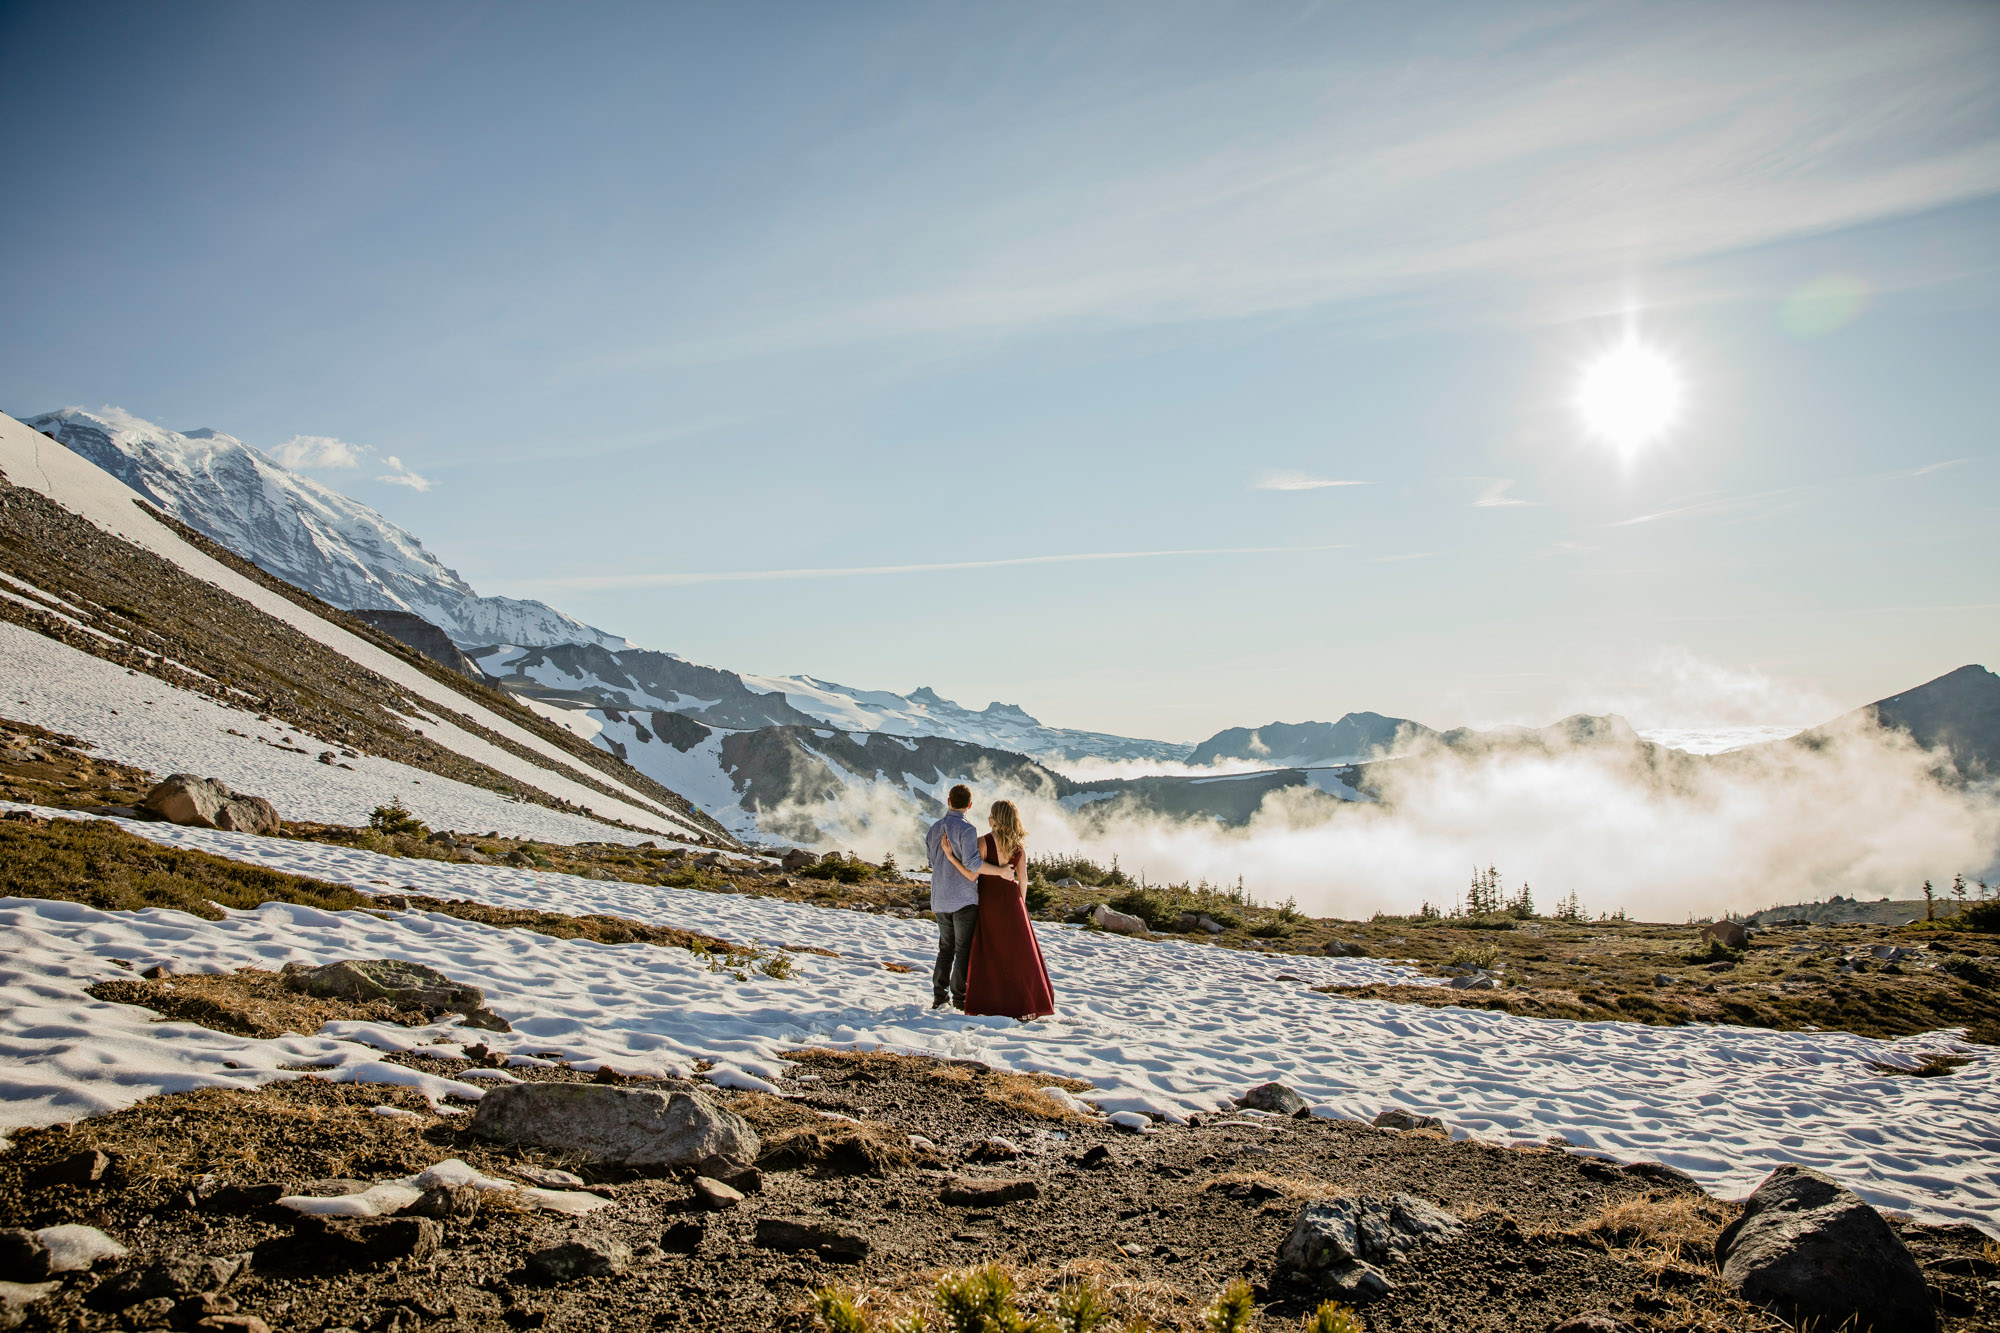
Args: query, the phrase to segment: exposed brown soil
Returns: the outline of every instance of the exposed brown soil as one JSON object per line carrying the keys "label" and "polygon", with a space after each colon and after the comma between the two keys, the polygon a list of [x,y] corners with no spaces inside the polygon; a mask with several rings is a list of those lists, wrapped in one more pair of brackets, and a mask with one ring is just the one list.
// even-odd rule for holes
{"label": "exposed brown soil", "polygon": [[[1464,991],[1415,986],[1373,986],[1337,989],[1343,996],[1436,1006],[1454,1005],[1554,1018],[1655,1024],[1722,1023],[1786,1030],[1821,1028],[1889,1038],[1962,1026],[1974,1042],[2000,1042],[2000,937],[1952,928],[1856,924],[1783,926],[1760,929],[1739,955],[1709,959],[1694,927],[1627,922],[1569,923],[1531,920],[1510,931],[1474,931],[1402,922],[1349,925],[1339,937],[1363,943],[1380,956],[1416,958],[1436,969],[1464,948],[1490,948],[1507,984],[1498,991]],[[1878,945],[1920,949],[1917,958],[1885,963],[1870,953]]]}
{"label": "exposed brown soil", "polygon": [[[394,714],[436,710],[437,704],[414,704],[398,686],[161,557],[107,533],[36,492],[0,480],[0,569],[71,604],[90,628],[77,628],[74,613],[0,598],[0,617],[127,668],[206,695],[232,707],[249,707],[280,719],[328,744],[389,758],[465,782],[567,810],[575,806],[479,764],[408,729]],[[511,697],[438,666],[384,633],[280,581],[170,518],[155,516],[208,555],[408,663],[469,701],[477,701],[580,761],[589,772],[566,775],[613,796],[609,779],[697,822],[718,845],[734,846],[734,839],[688,801],[595,747],[536,716]],[[540,765],[518,745],[454,711],[451,722]]]}
{"label": "exposed brown soil", "polygon": [[[169,1094],[64,1130],[24,1131],[0,1161],[0,1225],[96,1224],[137,1249],[127,1266],[170,1255],[256,1255],[225,1294],[276,1328],[811,1329],[811,1292],[829,1285],[855,1289],[883,1316],[924,1306],[939,1275],[991,1260],[1012,1269],[1024,1308],[1047,1310],[1062,1279],[1101,1283],[1121,1321],[1141,1316],[1159,1328],[1192,1328],[1224,1282],[1241,1275],[1253,1284],[1260,1329],[1291,1328],[1319,1297],[1275,1270],[1275,1249],[1304,1201],[1336,1194],[1414,1193],[1467,1219],[1464,1235],[1388,1268],[1397,1290],[1363,1310],[1369,1330],[1542,1330],[1583,1312],[1605,1311],[1642,1330],[1778,1329],[1721,1285],[1709,1258],[1714,1236],[1735,1210],[1696,1191],[1555,1150],[1501,1148],[1339,1121],[1204,1122],[1136,1137],[1069,1116],[1024,1117],[1014,1106],[1027,1080],[950,1062],[804,1051],[785,1087],[797,1096],[714,1093],[758,1125],[767,1142],[764,1189],[730,1212],[702,1212],[688,1178],[599,1168],[568,1155],[501,1149],[468,1136],[464,1117],[437,1116],[408,1088],[302,1080],[253,1090]],[[577,1168],[618,1206],[579,1220],[488,1203],[471,1219],[446,1223],[444,1248],[421,1265],[324,1271],[282,1246],[291,1224],[221,1188],[269,1182],[295,1189],[410,1174],[451,1155],[503,1177],[518,1164]],[[1951,1333],[1992,1326],[2000,1305],[1981,1285],[2000,1269],[1976,1232],[1897,1223],[1932,1275]],[[620,1274],[540,1287],[522,1269],[532,1249],[589,1236],[662,1249]],[[800,1221],[866,1240],[868,1257],[852,1264],[758,1247],[758,1218]],[[28,1330],[132,1327],[90,1307],[87,1276],[30,1312]],[[83,1148],[109,1153],[113,1164],[99,1186],[26,1188],[36,1170]],[[1033,1180],[1039,1196],[986,1208],[944,1205],[945,1186],[963,1180]],[[415,1122],[370,1114],[378,1103],[418,1112]],[[1023,1154],[1001,1159],[986,1141],[1001,1134]],[[575,1071],[521,1069],[522,1077],[577,1078]]]}
{"label": "exposed brown soil", "polygon": [[220,974],[197,973],[158,978],[137,977],[94,983],[87,992],[97,999],[153,1009],[165,1020],[191,1023],[240,1036],[272,1038],[288,1034],[311,1035],[327,1022],[345,1020],[399,1023],[406,1026],[421,1026],[435,1020],[436,1015],[419,1010],[400,1011],[386,1000],[362,1001],[308,996],[286,988],[279,973],[251,968]]}

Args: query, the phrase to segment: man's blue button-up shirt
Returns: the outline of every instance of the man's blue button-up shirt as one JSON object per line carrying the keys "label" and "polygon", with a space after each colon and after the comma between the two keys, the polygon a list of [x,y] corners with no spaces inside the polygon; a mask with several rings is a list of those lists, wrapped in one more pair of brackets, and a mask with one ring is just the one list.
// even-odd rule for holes
{"label": "man's blue button-up shirt", "polygon": [[976,905],[979,900],[976,880],[962,876],[943,852],[943,839],[948,835],[961,862],[976,873],[982,862],[977,831],[960,811],[948,811],[946,815],[931,825],[927,835],[927,850],[931,873],[931,907],[934,912],[949,912]]}

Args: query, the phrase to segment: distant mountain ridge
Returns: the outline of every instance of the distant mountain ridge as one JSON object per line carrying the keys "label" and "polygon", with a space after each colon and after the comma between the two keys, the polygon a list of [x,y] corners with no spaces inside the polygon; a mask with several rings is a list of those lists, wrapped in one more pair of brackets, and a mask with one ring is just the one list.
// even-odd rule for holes
{"label": "distant mountain ridge", "polygon": [[1413,721],[1366,712],[1351,712],[1334,723],[1308,722],[1293,724],[1274,722],[1258,728],[1230,728],[1195,746],[1185,762],[1193,766],[1208,766],[1231,760],[1259,762],[1275,767],[1357,763],[1394,754],[1400,740],[1404,745],[1438,736],[1433,729]]}
{"label": "distant mountain ridge", "polygon": [[672,654],[640,649],[614,650],[592,645],[558,645],[529,649],[510,644],[473,653],[479,668],[519,692],[574,706],[673,710],[713,727],[741,729],[769,726],[829,726],[844,732],[939,738],[1049,761],[1095,758],[1182,761],[1186,745],[1048,727],[1014,704],[993,703],[983,710],[968,709],[923,686],[906,696],[884,691],[863,691],[806,676],[761,676],[696,665]]}
{"label": "distant mountain ridge", "polygon": [[163,511],[264,569],[344,610],[397,610],[410,612],[440,628],[460,645],[584,643],[626,647],[628,641],[579,622],[540,602],[478,595],[458,574],[437,560],[416,537],[352,498],[290,470],[263,452],[229,435],[206,429],[180,433],[108,408],[105,414],[68,408],[27,419],[25,425],[57,440],[152,501]]}

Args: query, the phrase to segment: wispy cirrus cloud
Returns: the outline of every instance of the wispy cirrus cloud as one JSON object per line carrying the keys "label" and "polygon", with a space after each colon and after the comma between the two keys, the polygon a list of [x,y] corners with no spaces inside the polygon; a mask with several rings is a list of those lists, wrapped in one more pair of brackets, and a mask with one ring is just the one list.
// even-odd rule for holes
{"label": "wispy cirrus cloud", "polygon": [[[739,306],[746,323],[718,338],[712,327],[668,355],[696,357],[865,337],[1021,330],[1079,321],[1123,324],[1252,317],[1431,289],[1457,281],[1593,279],[1985,197],[2000,189],[2000,86],[1991,79],[1997,28],[1983,8],[1835,7],[1809,27],[1780,5],[1699,11],[1564,6],[1499,16],[1427,42],[1420,58],[1381,61],[1367,46],[1303,25],[1284,60],[1252,67],[1219,63],[1211,77],[1190,83],[1097,83],[1088,98],[1053,96],[1040,69],[1018,112],[925,143],[841,199],[820,198],[770,230],[743,272],[770,296]],[[829,251],[855,255],[858,286],[825,276]],[[1033,161],[1026,175],[994,169]]]}
{"label": "wispy cirrus cloud", "polygon": [[1358,486],[1372,484],[1364,481],[1325,478],[1299,471],[1278,471],[1264,473],[1252,483],[1251,489],[1278,491],[1303,491],[1327,488]]}
{"label": "wispy cirrus cloud", "polygon": [[1490,508],[1515,507],[1537,507],[1542,503],[1528,500],[1507,494],[1516,483],[1512,478],[1468,478],[1468,480],[1479,480],[1487,483],[1483,490],[1471,503],[1471,507]]}
{"label": "wispy cirrus cloud", "polygon": [[532,580],[537,586],[593,589],[688,586],[711,583],[882,576],[1070,563],[1309,553],[1346,549],[1345,543],[1290,546],[1168,549],[1106,552],[1080,552],[965,561],[911,563],[868,566],[820,567],[725,571],[683,571],[623,574]]}

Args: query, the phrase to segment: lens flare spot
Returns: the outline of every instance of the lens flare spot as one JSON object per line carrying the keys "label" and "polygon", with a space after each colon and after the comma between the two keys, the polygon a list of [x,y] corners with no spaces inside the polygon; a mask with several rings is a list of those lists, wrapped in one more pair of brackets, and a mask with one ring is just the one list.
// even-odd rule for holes
{"label": "lens flare spot", "polygon": [[1574,403],[1587,434],[1628,454],[1657,441],[1680,419],[1685,395],[1682,375],[1667,356],[1632,337],[1603,353],[1585,367],[1577,386]]}

